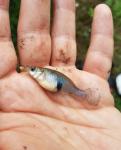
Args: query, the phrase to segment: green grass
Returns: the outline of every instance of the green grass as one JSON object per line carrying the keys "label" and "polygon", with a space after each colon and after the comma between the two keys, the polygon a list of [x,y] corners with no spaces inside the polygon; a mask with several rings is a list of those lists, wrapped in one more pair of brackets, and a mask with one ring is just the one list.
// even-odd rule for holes
{"label": "green grass", "polygon": [[115,100],[115,105],[121,112],[121,96],[119,97],[114,91],[113,95]]}

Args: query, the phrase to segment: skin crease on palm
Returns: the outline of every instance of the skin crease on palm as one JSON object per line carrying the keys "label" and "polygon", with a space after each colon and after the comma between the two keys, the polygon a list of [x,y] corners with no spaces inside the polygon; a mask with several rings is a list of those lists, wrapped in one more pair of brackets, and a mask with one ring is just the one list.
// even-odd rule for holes
{"label": "skin crease on palm", "polygon": [[113,25],[111,12],[107,5],[101,4],[95,8],[92,27],[91,40],[85,61],[83,71],[77,70],[75,66],[76,55],[75,32],[75,4],[74,0],[54,0],[54,12],[52,29],[50,34],[50,0],[26,0],[21,0],[21,4],[20,15],[18,25],[18,37],[19,59],[22,66],[47,66],[53,69],[57,69],[69,77],[75,84],[78,88],[83,89],[91,88],[92,89],[97,89],[100,94],[100,97],[98,105],[92,105],[78,97],[60,93],[51,93],[43,89],[26,73],[17,73],[16,70],[17,59],[14,48],[12,43],[9,22],[9,15],[8,11],[9,5],[9,0],[0,0],[0,71],[0,140],[0,150],[68,150],[121,150],[121,114],[114,106],[114,101],[109,88],[107,81],[112,62],[113,50]]}

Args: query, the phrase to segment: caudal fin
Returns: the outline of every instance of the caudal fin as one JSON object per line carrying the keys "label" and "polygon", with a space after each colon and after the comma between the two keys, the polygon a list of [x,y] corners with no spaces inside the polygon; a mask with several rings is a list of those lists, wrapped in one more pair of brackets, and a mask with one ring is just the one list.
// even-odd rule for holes
{"label": "caudal fin", "polygon": [[88,101],[89,104],[96,105],[99,103],[100,98],[100,94],[98,90],[99,89],[92,89],[90,88],[85,90],[75,89],[75,92],[74,89],[72,94],[74,94],[74,95],[82,97],[83,99]]}

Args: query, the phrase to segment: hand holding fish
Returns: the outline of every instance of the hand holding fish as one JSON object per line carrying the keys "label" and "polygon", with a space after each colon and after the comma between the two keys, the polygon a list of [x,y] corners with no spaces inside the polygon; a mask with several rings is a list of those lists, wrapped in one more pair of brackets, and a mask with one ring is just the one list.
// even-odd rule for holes
{"label": "hand holding fish", "polygon": [[75,4],[73,0],[60,0],[54,1],[54,16],[52,30],[52,34],[50,37],[50,14],[50,2],[48,1],[34,0],[34,4],[32,0],[21,0],[21,6],[18,27],[18,39],[19,57],[20,63],[23,68],[23,72],[19,73],[16,70],[17,59],[13,45],[10,39],[11,36],[9,24],[8,9],[9,2],[6,0],[0,3],[6,10],[1,11],[0,24],[0,56],[1,60],[0,65],[1,70],[0,75],[0,140],[0,150],[4,149],[7,150],[41,150],[70,150],[79,149],[86,150],[90,149],[101,150],[111,150],[120,149],[121,138],[121,114],[114,106],[114,100],[111,94],[107,80],[111,68],[113,52],[113,27],[111,11],[106,5],[102,4],[95,8],[92,28],[91,41],[84,64],[83,70],[78,70],[75,66],[76,57],[75,26]]}

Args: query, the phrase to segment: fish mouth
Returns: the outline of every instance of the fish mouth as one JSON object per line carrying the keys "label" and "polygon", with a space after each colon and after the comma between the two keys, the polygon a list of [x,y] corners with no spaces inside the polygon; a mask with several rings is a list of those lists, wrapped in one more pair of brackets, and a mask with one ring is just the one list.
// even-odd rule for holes
{"label": "fish mouth", "polygon": [[27,67],[21,66],[19,68],[21,73],[22,72],[29,72],[30,68],[31,67]]}

